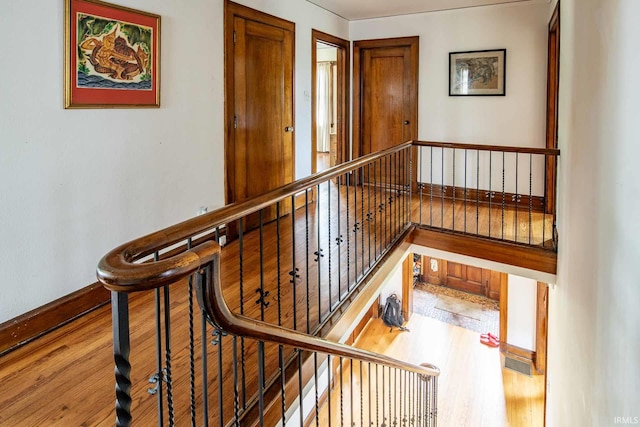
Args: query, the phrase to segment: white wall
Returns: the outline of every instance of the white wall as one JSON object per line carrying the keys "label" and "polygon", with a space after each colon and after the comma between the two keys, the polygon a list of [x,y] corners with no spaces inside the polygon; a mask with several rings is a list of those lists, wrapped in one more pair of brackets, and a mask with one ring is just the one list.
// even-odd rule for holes
{"label": "white wall", "polygon": [[[156,13],[162,16],[161,109],[63,110],[63,1],[34,0],[27,2],[3,2],[0,6],[0,34],[4,59],[0,64],[0,252],[0,323],[95,282],[95,266],[101,256],[116,245],[195,215],[200,206],[218,207],[224,204],[223,125],[223,0],[192,0],[185,2],[146,0],[119,0],[121,5]],[[348,23],[306,1],[247,1],[243,3],[296,22],[296,177],[310,173],[310,102],[304,94],[311,91],[311,27],[342,37],[348,37]]]}
{"label": "white wall", "polygon": [[640,3],[636,0],[561,0],[561,45],[559,141],[560,146],[558,227],[559,231],[558,276],[557,286],[550,294],[548,371],[550,383],[547,413],[549,426],[581,425],[588,426],[615,425],[615,417],[636,417],[634,424],[640,423],[640,227],[633,215],[640,210],[640,170],[637,164],[640,153],[639,135],[640,87],[640,57],[635,54],[640,33],[637,19],[640,15]]}
{"label": "white wall", "polygon": [[535,351],[536,347],[536,316],[537,294],[537,280],[508,274],[508,289],[507,332],[506,343],[528,350]]}
{"label": "white wall", "polygon": [[[548,11],[548,4],[530,4],[526,5],[507,5],[420,14],[356,21],[350,23],[351,40],[411,36],[419,36],[419,139],[424,140],[535,147],[544,147],[546,86],[546,50]],[[448,97],[448,52],[490,49],[507,48],[506,81],[506,97]]]}

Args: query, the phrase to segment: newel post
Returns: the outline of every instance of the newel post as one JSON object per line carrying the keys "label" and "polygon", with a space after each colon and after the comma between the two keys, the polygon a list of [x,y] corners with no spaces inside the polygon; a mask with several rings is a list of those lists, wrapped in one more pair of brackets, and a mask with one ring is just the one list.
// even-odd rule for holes
{"label": "newel post", "polygon": [[128,297],[127,293],[111,291],[112,313],[112,321],[115,369],[116,388],[116,426],[121,427],[127,427],[131,425],[132,418],[131,413],[131,367],[129,359],[130,349],[129,322]]}

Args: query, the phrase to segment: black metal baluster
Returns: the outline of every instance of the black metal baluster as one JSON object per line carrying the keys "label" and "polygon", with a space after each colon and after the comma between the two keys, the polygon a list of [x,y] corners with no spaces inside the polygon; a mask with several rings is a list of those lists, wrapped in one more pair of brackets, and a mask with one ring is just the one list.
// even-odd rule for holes
{"label": "black metal baluster", "polygon": [[222,330],[216,328],[215,332],[213,332],[217,335],[218,359],[218,372],[217,376],[218,384],[218,396],[219,418],[219,426],[224,427],[225,423],[223,409],[224,394],[223,385],[223,335],[225,335]]}
{"label": "black metal baluster", "polygon": [[359,378],[360,400],[360,421],[361,427],[365,426],[364,425],[364,410],[363,389],[364,386],[363,381],[363,376],[362,361],[359,361]]}
{"label": "black metal baluster", "polygon": [[258,370],[258,399],[259,419],[259,423],[260,427],[264,427],[264,386],[265,382],[264,367],[264,342],[259,340],[257,344]]}
{"label": "black metal baluster", "polygon": [[328,315],[331,315],[332,309],[332,254],[333,250],[332,247],[332,243],[331,210],[331,180],[327,180],[327,195],[328,193],[327,202],[327,219],[328,239],[327,243],[328,251],[328,310]]}
{"label": "black metal baluster", "polygon": [[377,364],[375,365],[376,369],[376,426],[379,426],[379,378],[379,374],[378,369],[379,365]]}
{"label": "black metal baluster", "polygon": [[[244,230],[243,217],[238,220],[238,233],[239,255],[239,282],[240,314],[244,316]],[[241,337],[241,380],[242,388],[241,386],[242,408],[247,409],[246,390],[245,354],[245,338]]]}
{"label": "black metal baluster", "polygon": [[350,382],[349,386],[350,392],[350,424],[348,424],[352,426],[356,423],[353,422],[354,414],[354,404],[353,387],[354,383],[353,376],[353,359],[349,359],[350,376],[349,380]]}
{"label": "black metal baluster", "polygon": [[[196,426],[196,419],[195,370],[195,337],[193,293],[193,275],[190,275],[188,281],[188,314],[189,336],[189,357],[190,387],[190,403],[191,425]],[[191,251],[192,245],[192,240],[190,237],[187,242],[187,249]]]}
{"label": "black metal baluster", "polygon": [[371,269],[372,262],[371,261],[371,223],[373,219],[373,214],[371,210],[371,188],[372,184],[371,177],[371,163],[368,163],[367,166],[367,211],[367,218],[368,232],[367,236],[368,240],[367,249],[368,247],[368,269]]}
{"label": "black metal baluster", "polygon": [[259,265],[260,275],[259,273],[260,286],[259,293],[260,297],[257,302],[260,306],[260,320],[264,322],[265,314],[264,310],[267,303],[264,299],[269,292],[265,293],[264,284],[264,217],[264,209],[260,209],[259,214]]}
{"label": "black metal baluster", "polygon": [[344,414],[343,393],[343,367],[342,363],[343,359],[344,358],[340,357],[339,360],[340,380],[339,378],[340,385],[339,383],[340,393],[340,425],[344,427]]}
{"label": "black metal baluster", "polygon": [[430,220],[429,225],[432,226],[433,224],[433,147],[430,147]]}
{"label": "black metal baluster", "polygon": [[170,295],[169,286],[165,285],[163,289],[164,301],[164,319],[165,341],[165,382],[167,391],[168,419],[170,427],[175,425],[173,395],[172,368],[171,330],[170,303]]}
{"label": "black metal baluster", "polygon": [[[421,154],[419,161],[419,171],[418,175],[420,181],[418,182],[419,198],[419,204],[418,202],[419,208],[418,212],[419,220],[419,224],[422,225],[423,223],[422,217],[423,197],[423,183],[424,179],[423,174],[423,169],[422,165],[423,161]],[[424,153],[423,147],[420,147],[420,153]]]}
{"label": "black metal baluster", "polygon": [[372,416],[372,402],[371,398],[372,388],[373,387],[371,377],[372,379],[371,372],[371,364],[369,361],[367,365],[368,385],[368,413],[369,411],[368,417],[369,425],[373,425]]}
{"label": "black metal baluster", "polygon": [[[545,237],[546,209],[546,201],[543,197],[542,210],[542,247],[546,246],[545,245]],[[547,156],[543,156],[543,160],[545,165],[547,164],[546,160]],[[544,185],[546,186],[546,179]],[[552,229],[553,231],[553,226]]]}
{"label": "black metal baluster", "polygon": [[479,157],[480,151],[476,150],[477,155],[476,164],[476,235],[479,235],[479,199],[480,189],[479,191],[480,185],[480,177],[479,166],[480,162]]}
{"label": "black metal baluster", "polygon": [[129,360],[130,352],[129,314],[128,303],[128,294],[112,291],[111,293],[113,336],[116,389],[116,400],[115,405],[116,419],[115,423],[117,427],[126,427],[130,426],[132,421],[131,408],[132,399],[131,396],[131,365]]}
{"label": "black metal baluster", "polygon": [[297,274],[298,270],[296,266],[296,233],[295,224],[296,220],[295,213],[295,195],[292,195],[290,199],[291,207],[291,221],[292,261],[291,260],[292,269],[289,274],[291,277],[290,282],[292,285],[292,299],[293,321],[293,329],[297,331],[297,278],[300,276]]}
{"label": "black metal baluster", "polygon": [[492,151],[489,151],[489,207],[488,218],[489,222],[488,227],[488,232],[490,238],[491,236],[491,220],[492,200],[493,196],[492,187]]}
{"label": "black metal baluster", "polygon": [[341,247],[342,239],[341,218],[342,214],[341,209],[341,204],[340,202],[342,197],[341,190],[341,180],[342,176],[337,176],[337,193],[338,197],[337,204],[337,226],[338,230],[336,240],[336,244],[338,247],[338,287],[338,302],[342,300],[342,279],[341,275],[342,271],[342,264]]}
{"label": "black metal baluster", "polygon": [[350,175],[345,176],[347,182],[346,191],[346,231],[347,257],[347,295],[351,288],[351,262],[350,229],[350,200],[349,196],[351,184]]}
{"label": "black metal baluster", "polygon": [[377,200],[378,186],[378,177],[377,166],[377,161],[373,164],[374,168],[374,208],[373,212],[374,224],[374,262],[377,262],[378,250],[377,236],[378,228],[378,220],[377,216],[378,210]]}
{"label": "black metal baluster", "polygon": [[444,228],[444,198],[446,189],[444,179],[444,157],[445,149],[441,147],[441,227],[439,228]]}
{"label": "black metal baluster", "polygon": [[304,426],[304,418],[303,397],[304,399],[303,392],[303,383],[302,360],[302,350],[296,349],[297,353],[298,373],[298,384],[299,410],[300,426]]}
{"label": "black metal baluster", "polygon": [[317,245],[317,250],[316,254],[317,258],[317,284],[318,324],[322,323],[322,308],[321,300],[322,294],[321,289],[322,291],[321,269],[322,265],[321,260],[324,256],[322,252],[321,243],[321,210],[320,183],[315,187],[316,195],[316,214],[317,234],[316,239]]}
{"label": "black metal baluster", "polygon": [[455,231],[455,218],[456,214],[455,210],[456,192],[455,178],[456,160],[456,156],[455,147],[453,150],[452,156],[453,160],[452,165],[452,217],[452,230]]}
{"label": "black metal baluster", "polygon": [[503,150],[502,155],[502,191],[501,214],[501,239],[504,240],[504,223],[505,195],[505,153]]}
{"label": "black metal baluster", "polygon": [[327,400],[328,426],[330,427],[332,423],[331,422],[332,418],[331,403],[332,399],[331,398],[331,394],[333,387],[331,376],[332,368],[331,355],[327,353],[327,369],[328,381],[327,385],[328,395]]}
{"label": "black metal baluster", "polygon": [[318,378],[318,361],[317,359],[318,353],[314,351],[314,380],[315,402],[315,413],[316,427],[319,427],[319,420],[320,412],[319,401]]}
{"label": "black metal baluster", "polygon": [[[201,310],[201,348],[202,370],[202,388],[203,410],[203,425],[208,427],[209,417],[209,405],[208,382],[208,354],[207,347],[208,343],[207,326],[207,319],[205,311]],[[201,280],[202,276],[200,276]]]}
{"label": "black metal baluster", "polygon": [[360,168],[360,177],[361,199],[361,215],[360,219],[361,229],[361,274],[363,278],[365,275],[365,241],[365,224],[364,226],[365,218],[365,207],[364,209],[365,199],[364,188],[365,184],[364,179],[365,177],[364,166]]}
{"label": "black metal baluster", "polygon": [[308,194],[309,194],[308,190],[305,190],[305,249],[306,247],[305,256],[305,263],[306,269],[305,273],[306,291],[306,330],[308,335],[310,332],[310,311],[309,278],[309,249],[310,245],[309,228],[309,211],[308,207],[309,205]]}
{"label": "black metal baluster", "polygon": [[382,407],[383,423],[387,424],[386,423],[386,419],[387,420],[385,413],[385,368],[386,367],[382,366]]}
{"label": "black metal baluster", "polygon": [[285,370],[284,349],[283,345],[279,345],[279,359],[280,379],[281,391],[280,389],[281,399],[281,413],[282,425],[285,426],[287,421],[286,416],[286,383]]}
{"label": "black metal baluster", "polygon": [[[164,377],[162,362],[162,337],[161,314],[161,292],[159,288],[154,289],[155,299],[156,344],[156,374],[152,378],[151,382],[155,381],[156,385],[154,391],[149,390],[151,394],[155,393],[157,397],[158,407],[158,425],[164,425],[164,417],[163,388],[162,384]],[[154,255],[154,261],[159,261],[159,254],[157,251]]]}
{"label": "black metal baluster", "polygon": [[532,235],[532,154],[529,154],[529,225],[529,238],[528,242],[530,246],[531,245]]}
{"label": "black metal baluster", "polygon": [[466,148],[464,151],[464,192],[463,197],[464,219],[464,229],[463,231],[466,235],[467,231],[467,196],[468,192],[467,187],[467,167],[468,169],[467,160],[467,156],[468,152]]}
{"label": "black metal baluster", "polygon": [[[233,349],[232,347],[233,357],[233,385],[234,399],[233,403],[234,411],[234,427],[240,427],[239,416],[239,401],[238,378],[238,361],[237,340],[237,336],[234,335],[232,339]],[[195,427],[195,422],[191,425]]]}
{"label": "black metal baluster", "polygon": [[516,155],[515,162],[515,216],[514,222],[515,222],[514,237],[514,241],[518,243],[518,227],[519,229],[518,216],[519,201],[518,190],[518,168],[519,170],[518,155],[519,153],[515,152],[515,157]]}

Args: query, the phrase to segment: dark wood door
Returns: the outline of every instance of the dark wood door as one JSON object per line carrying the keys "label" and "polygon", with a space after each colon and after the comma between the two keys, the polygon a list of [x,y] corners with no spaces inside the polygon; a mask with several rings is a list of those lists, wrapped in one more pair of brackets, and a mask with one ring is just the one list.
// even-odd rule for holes
{"label": "dark wood door", "polygon": [[501,281],[502,273],[477,267],[476,267],[448,261],[444,262],[445,274],[444,280],[445,286],[455,289],[479,295],[483,295],[495,300],[500,300]]}
{"label": "dark wood door", "polygon": [[[225,13],[226,58],[225,62],[226,96],[225,108],[226,112],[226,193],[227,203],[237,202],[262,194],[294,180],[293,56],[294,24],[227,1]],[[275,218],[275,207],[264,210],[262,217],[263,222]],[[246,219],[246,228],[254,228],[259,220],[257,215]],[[281,214],[288,213],[291,204],[285,203],[280,210]]]}
{"label": "dark wood door", "polygon": [[[417,99],[418,77],[418,37],[358,41],[354,43],[354,158],[395,146],[417,137]],[[394,160],[393,164],[380,165],[378,176],[382,183],[387,183],[393,177],[403,179],[408,166],[404,158]]]}

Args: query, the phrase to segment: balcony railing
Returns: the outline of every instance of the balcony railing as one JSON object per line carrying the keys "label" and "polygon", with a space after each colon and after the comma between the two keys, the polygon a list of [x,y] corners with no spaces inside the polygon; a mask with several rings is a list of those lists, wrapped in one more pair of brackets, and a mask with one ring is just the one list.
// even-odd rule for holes
{"label": "balcony railing", "polygon": [[[545,244],[545,237],[527,239],[508,231],[511,210],[532,230],[542,221],[542,229],[553,224],[552,216],[538,218],[535,205],[540,177],[532,157],[528,174],[521,175],[520,156],[552,156],[557,154],[526,149],[515,156],[516,174],[512,175],[508,160],[495,170],[494,152],[507,159],[516,149],[410,142],[358,159],[243,202],[233,204],[122,245],[105,256],[98,266],[98,277],[112,293],[116,387],[116,425],[130,425],[133,413],[146,424],[171,425],[274,425],[292,420],[319,425],[334,423],[385,425],[408,423],[436,425],[438,368],[414,365],[327,340],[324,336],[344,313],[391,251],[418,225],[533,245]],[[518,182],[523,175],[529,178],[528,194]],[[496,173],[503,178],[501,187],[494,184]],[[476,167],[476,181],[465,174]],[[488,151],[489,170],[482,157]],[[521,209],[525,195],[529,208]],[[507,203],[510,193],[515,195],[512,204]],[[475,152],[476,163],[467,161]],[[460,179],[461,163],[466,177]],[[490,196],[479,200],[483,190]],[[467,219],[475,211],[475,222]],[[511,191],[512,176],[517,182]],[[493,225],[497,214],[500,226]]]}

